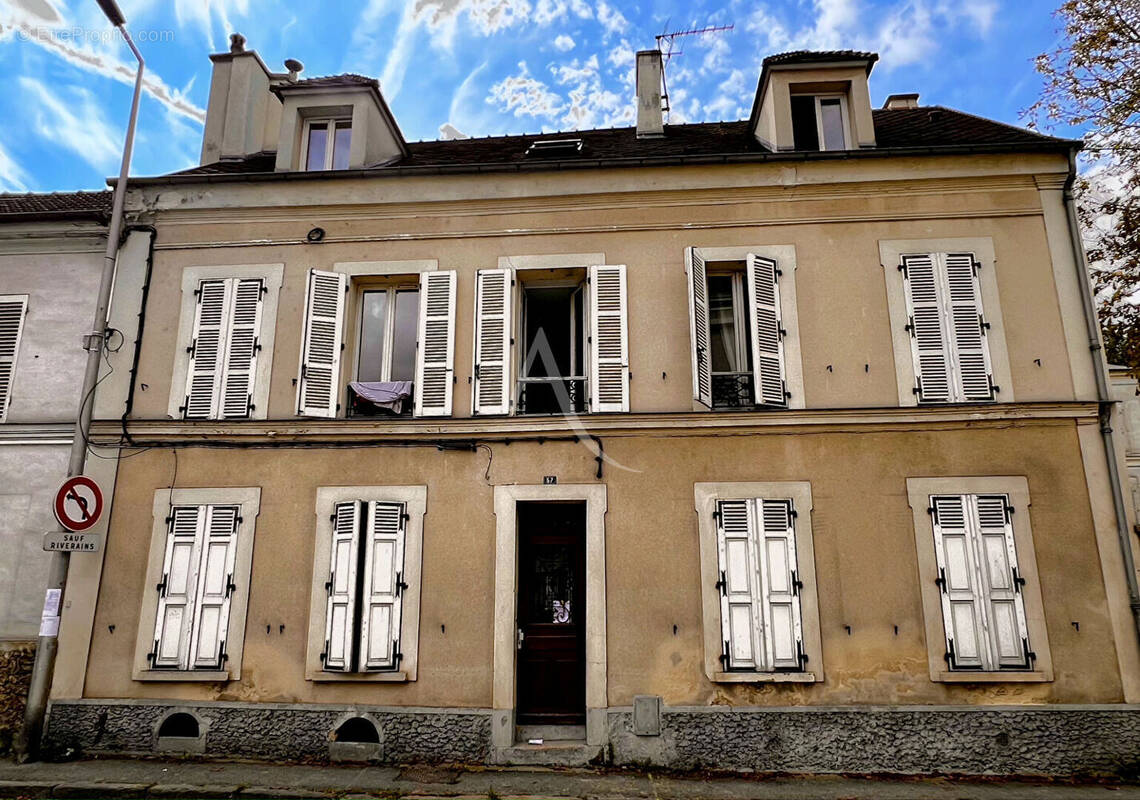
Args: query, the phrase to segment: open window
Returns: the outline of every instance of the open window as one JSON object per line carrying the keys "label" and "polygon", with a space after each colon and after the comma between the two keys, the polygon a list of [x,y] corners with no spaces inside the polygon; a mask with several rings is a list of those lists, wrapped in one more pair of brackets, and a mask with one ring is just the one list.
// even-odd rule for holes
{"label": "open window", "polygon": [[829,94],[791,94],[791,116],[795,150],[826,151],[850,149],[849,136],[850,125],[848,115],[846,95],[841,93]]}
{"label": "open window", "polygon": [[[304,323],[301,372],[298,384],[298,413],[304,416],[336,417],[343,405],[349,415],[446,416],[451,414],[454,348],[455,272],[433,271],[399,276],[347,278],[346,274],[311,270]],[[341,370],[342,353],[347,353],[347,369]]]}
{"label": "open window", "polygon": [[629,388],[627,303],[624,265],[603,265],[586,268],[515,270],[507,269],[481,270],[477,279],[474,400],[475,414],[563,414],[629,410]]}
{"label": "open window", "polygon": [[303,146],[302,161],[307,171],[334,170],[348,169],[352,131],[350,118],[313,118],[305,121],[303,133]]}

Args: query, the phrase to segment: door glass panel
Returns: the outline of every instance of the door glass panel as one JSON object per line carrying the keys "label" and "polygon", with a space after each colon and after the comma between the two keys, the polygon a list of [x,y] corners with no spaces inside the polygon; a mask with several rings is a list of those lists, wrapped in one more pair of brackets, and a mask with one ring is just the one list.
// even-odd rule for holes
{"label": "door glass panel", "polygon": [[388,291],[365,291],[362,296],[362,314],[357,375],[357,380],[364,382],[376,382],[382,380],[384,337],[387,321]]}
{"label": "door glass panel", "polygon": [[841,102],[838,98],[820,99],[820,110],[821,126],[823,133],[823,150],[842,150],[846,148],[843,125]]}
{"label": "door glass panel", "polygon": [[333,147],[333,159],[332,168],[336,170],[348,169],[351,135],[351,123],[346,121],[336,123],[335,130],[335,135]]}
{"label": "door glass panel", "polygon": [[401,290],[396,293],[392,362],[389,380],[396,381],[414,381],[415,367],[419,293],[417,289]]}
{"label": "door glass panel", "polygon": [[713,372],[737,372],[744,370],[739,362],[737,346],[737,335],[733,303],[733,278],[729,275],[709,275],[708,279],[709,299],[711,364]]}
{"label": "door glass panel", "polygon": [[306,170],[323,170],[325,166],[325,160],[328,134],[327,123],[311,124],[309,131],[306,166]]}
{"label": "door glass panel", "polygon": [[530,605],[528,621],[534,623],[573,624],[574,620],[573,596],[575,587],[574,572],[573,546],[568,544],[535,544],[533,552],[531,594],[527,599]]}

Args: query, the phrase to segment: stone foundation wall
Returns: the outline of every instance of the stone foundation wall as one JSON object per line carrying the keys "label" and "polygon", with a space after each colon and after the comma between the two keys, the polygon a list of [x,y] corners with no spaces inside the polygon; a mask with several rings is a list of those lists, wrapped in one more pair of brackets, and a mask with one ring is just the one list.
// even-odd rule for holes
{"label": "stone foundation wall", "polygon": [[858,707],[819,709],[663,708],[660,736],[636,736],[632,711],[610,711],[609,728],[614,763],[649,764],[681,769],[714,768],[768,772],[1041,775],[1140,775],[1140,707],[1128,706],[946,708]]}
{"label": "stone foundation wall", "polygon": [[8,755],[11,751],[13,741],[22,724],[26,701],[35,654],[35,642],[0,642],[0,757]]}

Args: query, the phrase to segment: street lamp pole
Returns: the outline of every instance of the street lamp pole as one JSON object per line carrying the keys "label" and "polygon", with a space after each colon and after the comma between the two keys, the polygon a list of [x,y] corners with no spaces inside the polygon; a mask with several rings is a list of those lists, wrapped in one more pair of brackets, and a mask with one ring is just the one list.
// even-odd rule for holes
{"label": "street lamp pole", "polygon": [[[83,346],[88,355],[71,449],[68,471],[68,477],[83,474],[101,356],[105,342],[108,312],[124,212],[125,196],[144,74],[144,60],[125,27],[125,19],[114,0],[96,0],[110,23],[118,29],[138,63],[131,107],[118,181],[115,186],[96,310],[91,333],[84,337]],[[38,753],[57,652],[58,616],[53,623],[41,626],[22,729],[15,744],[18,759],[24,762]],[[45,602],[45,612],[51,604],[57,616],[62,610],[62,597],[68,573],[70,556],[69,552],[52,552],[46,596],[56,598],[50,603]]]}

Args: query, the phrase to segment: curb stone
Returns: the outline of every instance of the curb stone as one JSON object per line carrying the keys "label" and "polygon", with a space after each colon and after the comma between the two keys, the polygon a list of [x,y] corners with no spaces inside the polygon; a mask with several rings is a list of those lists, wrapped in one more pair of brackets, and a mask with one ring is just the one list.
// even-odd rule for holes
{"label": "curb stone", "polygon": [[52,781],[12,781],[0,780],[0,798],[52,798],[52,791],[58,784]]}
{"label": "curb stone", "polygon": [[335,792],[325,793],[317,791],[290,787],[281,787],[277,788],[262,786],[248,786],[239,788],[235,796],[239,798],[256,798],[260,800],[275,800],[279,798],[291,800],[307,800],[313,798],[319,798],[323,800],[327,800],[336,796]]}
{"label": "curb stone", "polygon": [[216,785],[206,784],[157,784],[150,787],[146,796],[153,798],[178,798],[182,800],[214,800],[218,798],[233,798],[238,794],[240,787],[235,784],[220,784]]}
{"label": "curb stone", "polygon": [[87,800],[94,798],[145,798],[147,790],[152,784],[136,783],[71,782],[56,785],[52,793],[53,798],[73,798]]}

